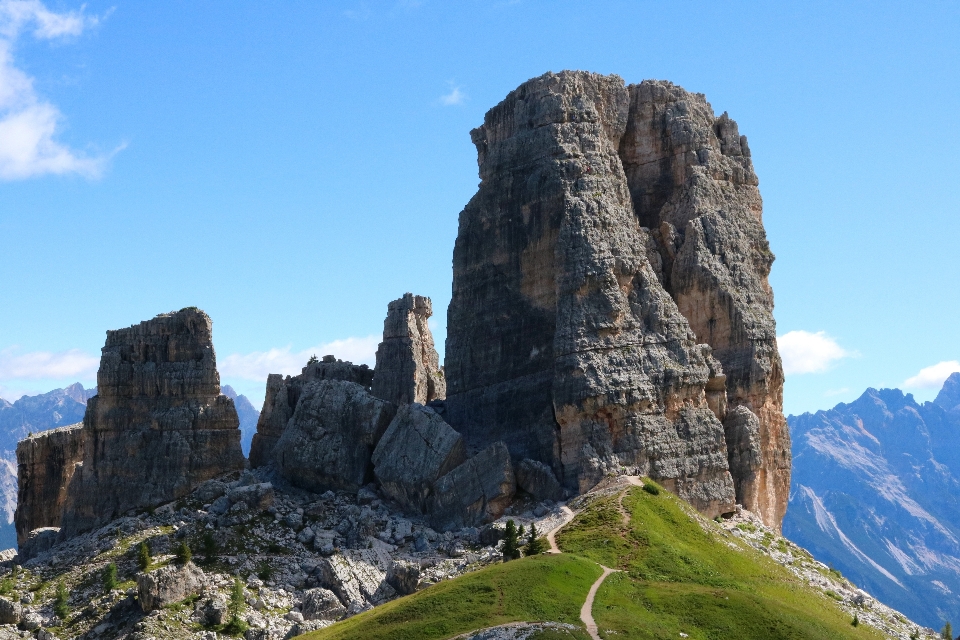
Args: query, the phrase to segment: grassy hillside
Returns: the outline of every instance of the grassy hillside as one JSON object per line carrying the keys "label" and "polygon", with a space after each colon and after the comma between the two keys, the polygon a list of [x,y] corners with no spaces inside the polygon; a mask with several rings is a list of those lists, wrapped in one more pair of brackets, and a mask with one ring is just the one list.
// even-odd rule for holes
{"label": "grassy hillside", "polygon": [[677,638],[682,631],[692,639],[733,638],[747,639],[882,638],[880,633],[863,625],[852,627],[852,620],[827,597],[801,583],[793,574],[711,523],[703,524],[686,512],[689,508],[664,490],[655,496],[635,487],[624,494],[597,500],[556,536],[560,549],[624,571],[613,575],[600,587],[592,612],[602,635],[620,639]]}
{"label": "grassy hillside", "polygon": [[557,621],[580,625],[579,612],[590,586],[601,573],[597,562],[623,571],[610,576],[600,588],[592,611],[602,636],[617,639],[677,638],[684,632],[690,638],[792,639],[881,638],[879,632],[863,625],[857,626],[827,597],[807,587],[785,569],[711,523],[703,523],[688,513],[686,505],[664,491],[654,496],[635,487],[621,494],[597,499],[556,536],[564,555],[528,558],[490,567],[434,586],[309,635],[310,640],[443,639],[471,630],[517,621]]}

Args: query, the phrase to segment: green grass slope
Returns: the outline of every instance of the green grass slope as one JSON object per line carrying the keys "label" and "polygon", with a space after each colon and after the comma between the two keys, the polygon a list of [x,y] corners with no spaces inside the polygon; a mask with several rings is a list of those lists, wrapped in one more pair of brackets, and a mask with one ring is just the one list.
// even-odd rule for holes
{"label": "green grass slope", "polygon": [[[439,640],[477,629],[518,621],[555,621],[581,625],[578,614],[591,584],[601,575],[598,563],[623,571],[611,575],[600,588],[592,610],[602,637],[619,639],[678,638],[682,632],[692,639],[796,639],[881,638],[880,632],[862,625],[855,627],[833,601],[802,583],[790,572],[710,522],[699,521],[686,504],[664,491],[654,496],[635,487],[621,494],[596,499],[556,536],[563,555],[543,555],[489,567],[428,588],[303,637],[312,640]],[[589,638],[584,630],[573,637]]]}
{"label": "green grass slope", "polygon": [[[595,562],[569,555],[542,555],[496,565],[435,585],[411,595],[388,603],[327,628],[301,637],[313,640],[426,640],[449,638],[468,631],[512,622],[529,621],[554,621],[580,625],[579,612],[590,586],[602,574]],[[588,639],[587,634],[564,637]]]}
{"label": "green grass slope", "polygon": [[603,583],[594,602],[593,613],[602,637],[625,639],[679,638],[682,632],[692,639],[790,639],[883,638],[877,630],[862,625],[854,627],[851,619],[827,597],[803,584],[792,573],[711,523],[697,520],[687,511],[691,508],[663,490],[655,496],[635,487],[624,494],[596,500],[556,537],[561,550],[622,570]]}

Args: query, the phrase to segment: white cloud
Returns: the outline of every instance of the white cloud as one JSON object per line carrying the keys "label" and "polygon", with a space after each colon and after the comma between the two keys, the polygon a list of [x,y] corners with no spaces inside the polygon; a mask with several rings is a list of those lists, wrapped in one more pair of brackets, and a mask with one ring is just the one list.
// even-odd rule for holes
{"label": "white cloud", "polygon": [[778,347],[783,363],[785,375],[812,373],[821,373],[827,371],[834,362],[854,354],[845,350],[832,338],[822,331],[814,333],[801,330],[786,333],[777,339]]}
{"label": "white cloud", "polygon": [[0,351],[0,380],[51,379],[79,378],[88,380],[95,378],[100,359],[78,349],[56,352],[39,351],[22,353],[15,346]]}
{"label": "white cloud", "polygon": [[112,154],[90,157],[69,148],[55,139],[59,126],[63,119],[62,114],[54,105],[41,99],[35,91],[32,78],[16,67],[13,55],[14,46],[21,35],[29,30],[35,38],[46,40],[80,35],[84,30],[97,24],[98,18],[84,15],[82,10],[60,13],[50,11],[38,0],[0,0],[0,180],[17,180],[45,174],[63,174],[74,173],[90,177],[99,176],[106,162]]}
{"label": "white cloud", "polygon": [[443,106],[454,106],[463,104],[467,98],[466,94],[461,91],[460,87],[455,86],[451,89],[450,93],[443,95],[438,99]]}
{"label": "white cloud", "polygon": [[223,378],[238,378],[265,382],[269,373],[276,373],[287,375],[298,375],[312,354],[321,359],[324,355],[334,355],[338,358],[358,364],[367,364],[371,366],[375,365],[375,354],[380,338],[372,335],[365,337],[352,337],[323,344],[293,353],[291,346],[244,354],[232,354],[218,360],[218,370]]}
{"label": "white cloud", "polygon": [[921,369],[915,376],[911,377],[904,381],[903,386],[909,388],[941,388],[946,379],[952,373],[960,371],[960,362],[954,360],[949,361],[943,361],[934,365]]}

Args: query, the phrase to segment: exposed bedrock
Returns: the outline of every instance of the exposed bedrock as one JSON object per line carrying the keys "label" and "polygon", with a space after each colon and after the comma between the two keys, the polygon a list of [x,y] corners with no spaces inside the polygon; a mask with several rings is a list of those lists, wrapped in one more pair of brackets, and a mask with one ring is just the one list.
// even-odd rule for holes
{"label": "exposed bedrock", "polygon": [[387,316],[384,322],[383,340],[379,345],[376,356],[376,367],[371,390],[374,395],[397,405],[416,402],[423,404],[446,397],[446,384],[439,363],[439,358],[427,320],[432,316],[432,304],[430,298],[407,293],[401,298],[389,303]]}
{"label": "exposed bedrock", "polygon": [[[471,133],[478,152],[481,186],[462,213],[454,254],[453,296],[448,310],[446,419],[462,433],[470,453],[502,439],[514,460],[527,458],[547,464],[566,487],[583,492],[606,474],[625,470],[651,476],[710,515],[731,511],[736,498],[778,527],[786,503],[789,480],[789,441],[781,410],[782,373],[776,349],[771,292],[766,279],[772,260],[760,219],[760,201],[746,143],[726,114],[716,119],[704,97],[658,81],[626,86],[619,77],[566,71],[527,81],[486,114],[483,125]],[[728,440],[742,439],[737,423],[723,427],[729,408],[744,407],[757,415],[761,448],[759,468],[730,467]]]}
{"label": "exposed bedrock", "polygon": [[76,467],[65,495],[61,535],[67,537],[109,521],[132,509],[148,508],[182,497],[206,480],[244,467],[237,414],[232,400],[220,394],[210,318],[197,308],[162,315],[125,329],[108,331],[98,374],[98,395],[88,401],[82,429],[82,463]]}
{"label": "exposed bedrock", "polygon": [[267,381],[264,403],[257,425],[257,430],[253,438],[250,455],[251,467],[263,466],[272,460],[273,450],[293,416],[298,401],[305,385],[311,382],[326,380],[337,380],[355,383],[369,391],[375,372],[366,365],[357,365],[337,359],[331,355],[327,355],[317,362],[312,362],[303,368],[300,375],[286,378],[279,374],[270,374]]}
{"label": "exposed bedrock", "polygon": [[18,545],[22,548],[32,530],[40,528],[60,528],[67,487],[79,462],[83,460],[83,437],[82,424],[73,425],[31,435],[18,443],[16,453],[18,464],[18,492],[15,519]]}
{"label": "exposed bedrock", "polygon": [[483,524],[500,518],[516,493],[516,482],[509,451],[504,443],[496,442],[450,471],[436,482],[428,509],[428,518],[435,529],[445,531]]}

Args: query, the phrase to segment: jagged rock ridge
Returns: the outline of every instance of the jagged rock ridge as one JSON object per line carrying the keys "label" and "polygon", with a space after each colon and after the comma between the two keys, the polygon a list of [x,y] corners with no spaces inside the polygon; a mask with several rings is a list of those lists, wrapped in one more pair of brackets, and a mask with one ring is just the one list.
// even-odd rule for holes
{"label": "jagged rock ridge", "polygon": [[446,419],[463,435],[471,452],[499,439],[506,442],[513,457],[545,462],[567,488],[582,492],[608,473],[627,467],[656,478],[708,514],[731,511],[735,500],[778,527],[786,506],[790,467],[789,436],[781,413],[782,372],[776,348],[768,274],[772,259],[762,227],[760,199],[746,141],[726,114],[716,119],[704,97],[665,82],[649,81],[627,87],[619,77],[566,71],[529,80],[486,114],[483,125],[471,133],[479,154],[480,189],[461,214],[454,256],[453,294],[448,313]]}

